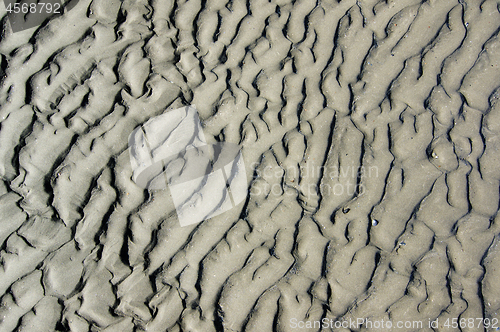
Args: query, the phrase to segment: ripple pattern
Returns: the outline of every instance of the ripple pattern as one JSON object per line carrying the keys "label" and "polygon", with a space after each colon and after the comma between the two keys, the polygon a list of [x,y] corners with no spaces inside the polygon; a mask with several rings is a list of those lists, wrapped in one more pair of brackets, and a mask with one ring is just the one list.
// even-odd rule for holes
{"label": "ripple pattern", "polygon": [[[456,318],[500,319],[500,167],[500,5],[498,1],[454,0],[325,0],[80,0],[72,10],[45,22],[41,26],[13,34],[4,12],[1,26],[0,149],[0,331],[294,331],[289,322],[353,319],[422,321],[425,325],[397,331],[431,331],[426,322]],[[235,209],[198,224],[180,227],[169,190],[147,191],[133,183],[128,148],[128,134],[152,117],[191,104],[196,105],[208,144],[222,141],[239,144],[245,160],[250,196]],[[353,331],[376,330],[361,325]],[[310,330],[328,331],[332,328],[316,327]]]}

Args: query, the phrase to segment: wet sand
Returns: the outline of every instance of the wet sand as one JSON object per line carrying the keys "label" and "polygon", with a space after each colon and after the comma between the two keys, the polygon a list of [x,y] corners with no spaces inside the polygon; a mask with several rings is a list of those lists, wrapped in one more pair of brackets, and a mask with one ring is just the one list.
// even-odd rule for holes
{"label": "wet sand", "polygon": [[[0,114],[0,331],[495,331],[500,329],[500,223],[499,210],[500,148],[500,10],[496,1],[439,0],[241,1],[78,0],[72,9],[35,27],[14,33],[2,7]],[[148,190],[135,183],[129,148],[129,135],[148,120],[188,105],[195,105],[207,144],[226,142],[240,146],[247,178],[247,198],[230,210],[202,222],[181,227],[170,189]]]}

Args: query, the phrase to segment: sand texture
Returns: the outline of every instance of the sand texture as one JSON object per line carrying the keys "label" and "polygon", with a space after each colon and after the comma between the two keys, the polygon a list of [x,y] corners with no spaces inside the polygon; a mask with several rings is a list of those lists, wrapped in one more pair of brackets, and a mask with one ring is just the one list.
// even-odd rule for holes
{"label": "sand texture", "polygon": [[[2,5],[0,52],[0,331],[40,332],[51,331],[172,331],[254,331],[495,331],[500,328],[500,226],[499,206],[500,152],[500,1],[460,0],[246,0],[72,0],[73,8],[32,28],[14,33]],[[129,135],[148,120],[188,105],[196,107],[206,143],[234,143],[241,149],[247,178],[247,197],[234,208],[205,221],[181,227],[170,189],[148,190],[135,183],[129,150]],[[422,326],[379,328],[365,324],[353,326],[313,326],[315,322],[360,320],[422,322]],[[476,322],[471,326],[444,326],[455,319]]]}

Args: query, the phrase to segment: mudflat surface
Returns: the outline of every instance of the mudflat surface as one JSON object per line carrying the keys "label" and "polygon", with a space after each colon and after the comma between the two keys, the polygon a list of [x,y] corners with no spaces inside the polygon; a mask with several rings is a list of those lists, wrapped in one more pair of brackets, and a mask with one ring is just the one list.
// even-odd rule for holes
{"label": "mudflat surface", "polygon": [[[230,1],[80,0],[71,10],[36,27],[13,33],[2,6],[0,114],[0,331],[367,331],[495,331],[500,325],[500,220],[498,215],[500,167],[500,15],[498,1],[434,0]],[[207,143],[226,142],[240,145],[248,180],[248,198],[231,210],[200,223],[180,227],[170,190],[144,190],[134,182],[128,147],[129,133],[152,118],[187,105],[196,105]],[[361,320],[362,324],[338,324]]]}

